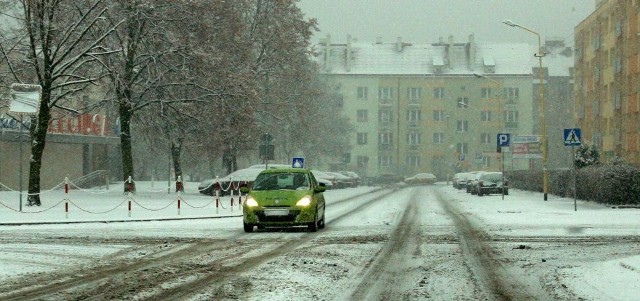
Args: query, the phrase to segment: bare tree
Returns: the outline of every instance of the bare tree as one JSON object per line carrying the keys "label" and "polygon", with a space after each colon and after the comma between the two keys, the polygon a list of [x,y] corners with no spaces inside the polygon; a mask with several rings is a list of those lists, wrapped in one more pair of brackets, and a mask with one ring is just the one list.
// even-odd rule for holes
{"label": "bare tree", "polygon": [[53,110],[77,111],[71,107],[73,97],[98,81],[100,76],[95,67],[96,58],[110,53],[100,47],[100,42],[120,24],[116,23],[102,31],[96,38],[89,38],[90,33],[97,27],[106,11],[103,1],[93,0],[70,2],[50,0],[22,0],[9,3],[18,8],[15,18],[21,21],[22,28],[13,35],[14,46],[10,51],[3,45],[3,51],[16,82],[39,84],[42,88],[42,96],[38,113],[31,124],[30,133],[32,137],[28,192],[28,206],[40,205],[40,174],[48,127]]}

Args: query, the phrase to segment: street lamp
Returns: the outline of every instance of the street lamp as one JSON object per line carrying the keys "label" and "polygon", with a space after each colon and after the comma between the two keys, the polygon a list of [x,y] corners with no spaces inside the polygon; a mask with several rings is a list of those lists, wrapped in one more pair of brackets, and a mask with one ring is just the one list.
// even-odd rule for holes
{"label": "street lamp", "polygon": [[538,72],[540,82],[539,86],[540,104],[541,133],[542,144],[543,168],[543,182],[544,200],[547,201],[548,187],[548,181],[547,158],[547,140],[546,136],[545,115],[545,106],[543,74],[542,63],[542,59],[545,55],[542,48],[541,39],[540,34],[530,29],[515,23],[509,20],[506,20],[502,22],[509,26],[513,27],[517,27],[525,30],[536,35],[538,40],[538,53],[533,55],[539,59],[539,68]]}

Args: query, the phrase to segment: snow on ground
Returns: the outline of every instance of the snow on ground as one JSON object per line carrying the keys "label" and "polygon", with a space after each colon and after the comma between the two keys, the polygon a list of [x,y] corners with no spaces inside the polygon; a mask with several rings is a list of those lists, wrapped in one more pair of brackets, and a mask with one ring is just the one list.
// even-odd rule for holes
{"label": "snow on ground", "polygon": [[[217,208],[215,197],[202,195],[196,192],[197,183],[186,183],[187,193],[177,194],[159,182],[137,182],[138,193],[130,195],[125,194],[122,183],[96,189],[82,190],[72,190],[67,193],[62,189],[42,192],[42,207],[27,207],[24,195],[21,213],[18,193],[13,191],[0,191],[0,236],[7,231],[28,233],[49,231],[53,233],[70,229],[76,232],[86,231],[88,237],[99,231],[110,231],[119,232],[129,231],[131,221],[167,219],[171,221],[150,221],[136,227],[135,235],[176,236],[175,229],[184,229],[183,235],[197,237],[211,235],[203,229],[211,225],[211,218],[216,218],[216,227],[242,228],[241,211],[236,195],[233,200],[234,207],[229,196],[221,197]],[[640,209],[614,209],[605,205],[578,200],[576,212],[573,199],[549,195],[548,200],[544,202],[542,194],[511,189],[508,196],[493,195],[478,197],[440,183],[437,189],[459,207],[462,212],[495,236],[512,236],[599,237],[640,236]],[[640,256],[634,256],[563,269],[565,284],[575,291],[583,292],[597,300],[603,299],[634,300],[640,296]],[[1,254],[9,254],[11,249],[20,247],[10,243],[0,245],[0,279],[7,279],[23,273],[43,271],[41,265],[29,265],[30,257],[51,257],[53,262],[60,257],[76,253],[87,254],[71,248],[59,249],[55,246],[39,245],[35,241],[31,247],[33,252],[21,258],[8,260]],[[371,187],[326,191],[328,202],[334,199],[342,199],[375,189]],[[381,212],[370,220],[393,222],[393,215],[397,208],[389,208],[389,212]],[[92,250],[98,256],[114,252],[125,246],[116,246],[112,249]],[[365,225],[370,221],[365,215],[358,223]],[[191,219],[188,223],[180,219]],[[84,258],[73,258],[80,262]],[[68,209],[65,213],[65,203]]]}

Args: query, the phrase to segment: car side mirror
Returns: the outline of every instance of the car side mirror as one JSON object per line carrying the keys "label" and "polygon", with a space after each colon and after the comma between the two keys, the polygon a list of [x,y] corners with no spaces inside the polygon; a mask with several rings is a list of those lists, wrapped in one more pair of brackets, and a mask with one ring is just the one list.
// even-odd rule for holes
{"label": "car side mirror", "polygon": [[323,183],[319,183],[319,184],[314,190],[314,192],[318,193],[325,192],[326,190],[326,185]]}
{"label": "car side mirror", "polygon": [[242,186],[241,185],[240,190],[241,193],[245,193],[245,194],[249,192],[249,188],[246,186]]}

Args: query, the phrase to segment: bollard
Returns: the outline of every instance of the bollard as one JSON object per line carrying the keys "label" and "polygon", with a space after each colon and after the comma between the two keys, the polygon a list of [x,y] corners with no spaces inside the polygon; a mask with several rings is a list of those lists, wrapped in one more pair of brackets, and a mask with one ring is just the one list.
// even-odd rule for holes
{"label": "bollard", "polygon": [[182,176],[178,176],[178,178],[176,182],[176,192],[184,192],[184,186],[181,177]]}
{"label": "bollard", "polygon": [[65,215],[66,219],[68,219],[68,215],[69,209],[68,203],[69,202],[65,201]]}
{"label": "bollard", "polygon": [[220,190],[216,189],[216,214],[219,214],[220,199],[219,198],[219,191]]}
{"label": "bollard", "polygon": [[230,206],[231,212],[233,212],[234,206],[234,191],[232,188],[230,191],[231,200],[230,198]]}
{"label": "bollard", "polygon": [[132,203],[130,199],[128,202],[128,217],[131,217],[132,205]]}
{"label": "bollard", "polygon": [[179,216],[180,214],[181,204],[181,200],[182,199],[178,198],[177,211],[177,215]]}
{"label": "bollard", "polygon": [[68,177],[65,177],[64,191],[66,195],[67,194],[69,193],[69,181]]}

